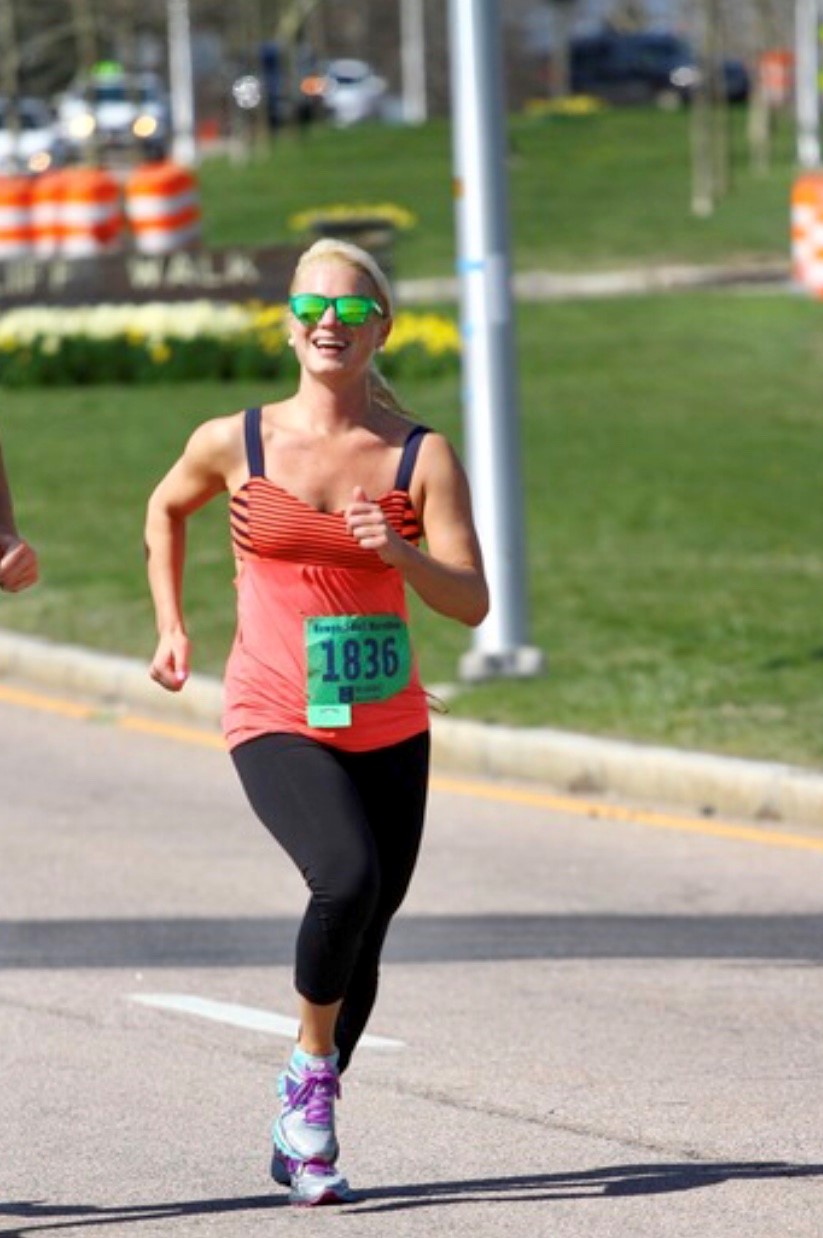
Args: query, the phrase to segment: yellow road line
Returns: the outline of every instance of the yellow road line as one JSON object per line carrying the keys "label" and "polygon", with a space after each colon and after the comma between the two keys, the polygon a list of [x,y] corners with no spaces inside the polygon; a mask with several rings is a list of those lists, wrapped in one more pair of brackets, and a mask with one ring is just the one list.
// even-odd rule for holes
{"label": "yellow road line", "polygon": [[616,805],[601,801],[593,801],[551,793],[533,792],[519,788],[499,786],[437,776],[432,779],[433,788],[443,792],[506,803],[514,803],[579,816],[639,824],[649,827],[695,833],[710,837],[723,837],[765,845],[823,852],[823,837],[767,829],[704,818]]}
{"label": "yellow road line", "polygon": [[134,715],[126,715],[116,721],[116,725],[123,730],[155,735],[186,743],[192,743],[225,750],[225,743],[222,736],[211,731],[153,720]]}
{"label": "yellow road line", "polygon": [[94,707],[56,698],[47,697],[37,693],[5,686],[0,686],[0,701],[10,704],[17,705],[38,711],[58,714],[77,719],[87,719],[92,717],[100,711]]}
{"label": "yellow road line", "polygon": [[[719,820],[618,805],[559,794],[438,775],[433,775],[431,783],[433,790],[475,799],[483,799],[504,804],[516,804],[582,817],[637,824],[652,828],[698,834],[705,837],[726,838],[773,847],[823,852],[823,837],[736,824]],[[174,724],[130,714],[107,717],[105,707],[78,703],[0,684],[0,702],[80,720],[104,717],[118,728],[217,749],[224,749],[224,739],[214,731]]]}

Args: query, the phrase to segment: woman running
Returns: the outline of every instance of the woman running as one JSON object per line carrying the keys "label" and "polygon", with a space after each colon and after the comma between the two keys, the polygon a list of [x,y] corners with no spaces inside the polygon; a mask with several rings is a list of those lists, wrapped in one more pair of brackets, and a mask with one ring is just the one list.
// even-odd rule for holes
{"label": "woman running", "polygon": [[388,926],[408,890],[421,838],[428,783],[429,736],[427,704],[408,636],[406,584],[432,609],[468,625],[478,625],[488,611],[488,594],[465,475],[447,439],[408,418],[372,364],[393,326],[389,282],[371,255],[344,242],[326,238],[305,251],[296,268],[289,298],[290,341],[301,367],[297,390],[285,400],[206,422],[193,433],[182,455],[150,497],[146,528],[148,571],[160,636],[149,674],[163,687],[177,692],[189,676],[189,646],[181,601],[186,518],[217,495],[227,490],[237,573],[237,629],[225,676],[224,733],[249,803],[304,876],[310,895],[296,943],[295,977],[299,1038],[277,1084],[282,1108],[274,1123],[272,1175],[299,1205],[341,1201],[352,1197],[340,1168],[333,1110],[339,1083],[376,1000],[380,957]]}

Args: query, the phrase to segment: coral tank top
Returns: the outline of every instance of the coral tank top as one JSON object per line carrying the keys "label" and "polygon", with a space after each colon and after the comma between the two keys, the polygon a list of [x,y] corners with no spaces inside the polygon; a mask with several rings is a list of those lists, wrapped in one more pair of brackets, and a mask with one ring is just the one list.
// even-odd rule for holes
{"label": "coral tank top", "polygon": [[[407,634],[408,611],[403,577],[374,551],[360,547],[347,530],[342,512],[322,512],[265,478],[259,408],[245,411],[245,433],[250,477],[230,499],[231,536],[237,562],[237,626],[226,668],[223,728],[229,749],[265,733],[296,733],[347,751],[364,751],[400,742],[428,728],[428,708]],[[422,533],[407,490],[425,426],[414,426],[406,441],[393,489],[377,500],[391,525],[404,539],[416,545]]]}

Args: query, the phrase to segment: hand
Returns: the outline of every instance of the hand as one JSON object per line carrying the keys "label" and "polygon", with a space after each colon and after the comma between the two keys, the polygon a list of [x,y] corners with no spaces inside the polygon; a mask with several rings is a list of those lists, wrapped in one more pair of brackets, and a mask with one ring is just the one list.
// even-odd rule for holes
{"label": "hand", "polygon": [[395,565],[405,546],[404,542],[390,525],[383,510],[380,505],[368,499],[364,490],[359,486],[354,488],[352,502],[345,508],[344,515],[349,532],[362,548],[375,550],[384,562]]}
{"label": "hand", "polygon": [[33,548],[24,540],[14,535],[0,536],[0,589],[11,592],[17,592],[35,584],[39,576],[38,558]]}
{"label": "hand", "polygon": [[170,692],[180,692],[189,677],[189,640],[183,631],[160,636],[160,638],[149,671],[150,677],[161,686]]}

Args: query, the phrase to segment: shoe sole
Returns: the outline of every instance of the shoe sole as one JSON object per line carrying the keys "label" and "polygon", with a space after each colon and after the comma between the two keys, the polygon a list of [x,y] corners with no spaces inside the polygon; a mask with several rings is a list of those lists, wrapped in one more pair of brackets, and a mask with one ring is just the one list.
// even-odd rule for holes
{"label": "shoe sole", "polygon": [[[347,1184],[342,1183],[338,1186],[330,1186],[326,1188],[315,1198],[308,1198],[291,1188],[288,1202],[293,1206],[300,1207],[311,1207],[354,1202],[356,1197]],[[271,1176],[278,1185],[292,1188],[292,1174],[283,1160],[279,1150],[275,1149],[271,1164]]]}

